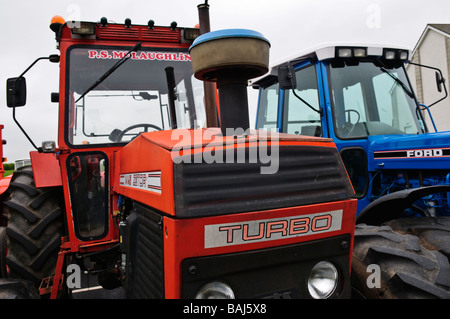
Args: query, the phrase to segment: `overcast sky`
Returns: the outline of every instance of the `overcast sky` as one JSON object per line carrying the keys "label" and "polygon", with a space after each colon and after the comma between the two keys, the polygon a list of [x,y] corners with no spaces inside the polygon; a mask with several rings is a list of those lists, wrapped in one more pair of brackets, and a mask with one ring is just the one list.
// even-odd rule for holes
{"label": "overcast sky", "polygon": [[[270,61],[274,62],[324,42],[378,43],[395,44],[409,49],[413,49],[427,23],[450,23],[450,0],[444,0],[281,0],[273,1],[265,0],[210,0],[211,29],[242,28],[251,29],[261,32],[271,43]],[[126,18],[130,18],[134,24],[146,24],[149,19],[153,19],[157,25],[167,25],[176,20],[179,26],[191,27],[198,23],[197,5],[205,0],[169,0],[165,1],[145,0],[39,0],[18,0],[16,1],[4,1],[0,13],[0,37],[2,45],[0,52],[0,79],[4,89],[0,90],[0,124],[4,124],[3,137],[8,142],[4,147],[4,154],[9,162],[29,157],[28,152],[33,148],[12,120],[12,110],[6,107],[5,87],[7,78],[17,76],[38,57],[58,53],[53,33],[49,28],[50,19],[57,14],[69,20],[99,21],[102,16],[121,24]],[[58,91],[59,65],[42,61],[26,74],[28,92],[27,105],[16,110],[16,116],[38,146],[43,140],[57,140],[57,104],[50,103],[50,93]],[[254,126],[255,115],[256,93],[249,89],[250,115],[251,126]]]}

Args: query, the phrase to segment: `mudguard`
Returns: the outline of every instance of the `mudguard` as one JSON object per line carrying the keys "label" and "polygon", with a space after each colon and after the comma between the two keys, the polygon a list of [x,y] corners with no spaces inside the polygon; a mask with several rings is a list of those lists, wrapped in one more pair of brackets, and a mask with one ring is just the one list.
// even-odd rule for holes
{"label": "mudguard", "polygon": [[40,153],[36,151],[31,151],[30,155],[33,171],[35,182],[35,186],[38,188],[43,187],[47,187],[62,186],[61,172],[59,162],[55,154],[51,153]]}
{"label": "mudguard", "polygon": [[12,176],[13,175],[8,175],[10,176],[4,177],[0,180],[0,195],[1,195],[8,189]]}
{"label": "mudguard", "polygon": [[435,185],[437,186],[422,187],[404,190],[383,196],[372,202],[363,209],[356,219],[357,224],[361,223],[378,226],[387,221],[399,218],[405,209],[412,206],[413,203],[417,200],[428,195],[441,192],[450,192],[450,185]]}

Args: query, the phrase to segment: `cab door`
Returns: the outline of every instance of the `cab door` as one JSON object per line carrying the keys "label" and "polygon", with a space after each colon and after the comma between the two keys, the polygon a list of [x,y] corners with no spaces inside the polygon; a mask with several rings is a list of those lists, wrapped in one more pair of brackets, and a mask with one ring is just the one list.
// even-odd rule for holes
{"label": "cab door", "polygon": [[70,196],[74,224],[75,234],[80,240],[92,240],[102,238],[107,234],[108,230],[108,162],[106,154],[99,152],[84,152],[82,153],[73,153],[67,159],[67,165]]}

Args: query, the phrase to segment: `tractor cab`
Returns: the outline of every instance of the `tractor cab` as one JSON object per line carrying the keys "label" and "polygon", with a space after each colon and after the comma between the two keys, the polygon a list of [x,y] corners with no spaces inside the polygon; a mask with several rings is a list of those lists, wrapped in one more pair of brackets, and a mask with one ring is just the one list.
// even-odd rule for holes
{"label": "tractor cab", "polygon": [[[121,46],[113,45],[74,45],[67,49],[66,60],[67,64],[65,93],[66,121],[66,143],[72,146],[127,143],[142,131],[163,130],[175,128],[192,128],[199,123],[204,122],[203,83],[193,77],[189,54],[185,50],[161,48],[141,48],[130,52],[130,46],[126,44]],[[118,62],[122,64],[114,69]]]}
{"label": "tractor cab", "polygon": [[[332,138],[339,150],[353,184],[359,202],[358,211],[360,212],[372,201],[394,191],[422,186],[429,186],[447,183],[448,166],[445,155],[448,148],[449,132],[437,132],[432,121],[430,128],[425,119],[426,114],[431,116],[428,106],[422,105],[417,100],[405,67],[409,60],[409,51],[405,49],[376,46],[321,46],[274,65],[268,75],[253,81],[252,86],[260,89],[256,126],[259,128],[300,135]],[[447,95],[441,72],[428,66],[436,73],[437,90],[442,91],[442,101]],[[432,202],[439,202],[438,206],[444,209],[446,214],[450,212],[448,204],[443,205],[442,198],[433,198]],[[437,206],[426,201],[425,205]]]}
{"label": "tractor cab", "polygon": [[425,127],[403,65],[408,57],[408,51],[396,49],[391,50],[375,47],[324,47],[273,67],[270,75],[253,83],[254,86],[261,88],[257,128],[276,128],[281,131],[294,134],[331,137],[344,141],[354,139],[364,139],[370,136],[392,134],[420,134],[427,131]]}
{"label": "tractor cab", "polygon": [[[198,124],[204,123],[203,84],[193,76],[190,58],[187,49],[195,36],[198,36],[198,29],[180,29],[174,24],[170,27],[154,27],[149,21],[149,26],[130,26],[107,24],[104,19],[100,24],[81,22],[60,29],[60,49],[65,57],[65,82],[63,103],[65,108],[65,127],[64,142],[71,147],[75,147],[123,144],[133,139],[141,132],[179,128],[193,128]],[[128,41],[120,41],[121,36],[126,37]]]}

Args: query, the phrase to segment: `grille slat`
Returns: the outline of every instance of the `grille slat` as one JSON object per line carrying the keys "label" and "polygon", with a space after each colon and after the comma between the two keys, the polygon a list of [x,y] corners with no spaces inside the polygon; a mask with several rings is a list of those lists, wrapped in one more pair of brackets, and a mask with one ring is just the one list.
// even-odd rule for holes
{"label": "grille slat", "polygon": [[159,42],[168,42],[177,43],[181,41],[181,33],[180,29],[172,30],[170,28],[158,27],[153,28],[155,29],[150,29],[146,26],[142,26],[134,25],[128,28],[123,25],[110,24],[105,27],[101,26],[97,26],[97,30],[96,34],[99,39],[110,39],[143,40]]}
{"label": "grille slat", "polygon": [[148,208],[136,203],[135,209],[127,219],[127,264],[126,287],[126,293],[128,298],[164,298],[164,278],[163,243],[161,221],[162,217]]}
{"label": "grille slat", "polygon": [[[260,168],[271,164],[255,163],[249,163],[248,154],[252,154],[252,150],[247,149],[245,155],[246,163],[196,163],[193,158],[185,156],[180,164],[174,164],[175,214],[179,217],[207,216],[304,205],[347,199],[353,195],[353,190],[343,165],[336,149],[327,147],[301,146],[284,146],[279,148],[278,165],[278,171],[274,174],[261,174]],[[224,161],[227,155],[223,154]]]}

